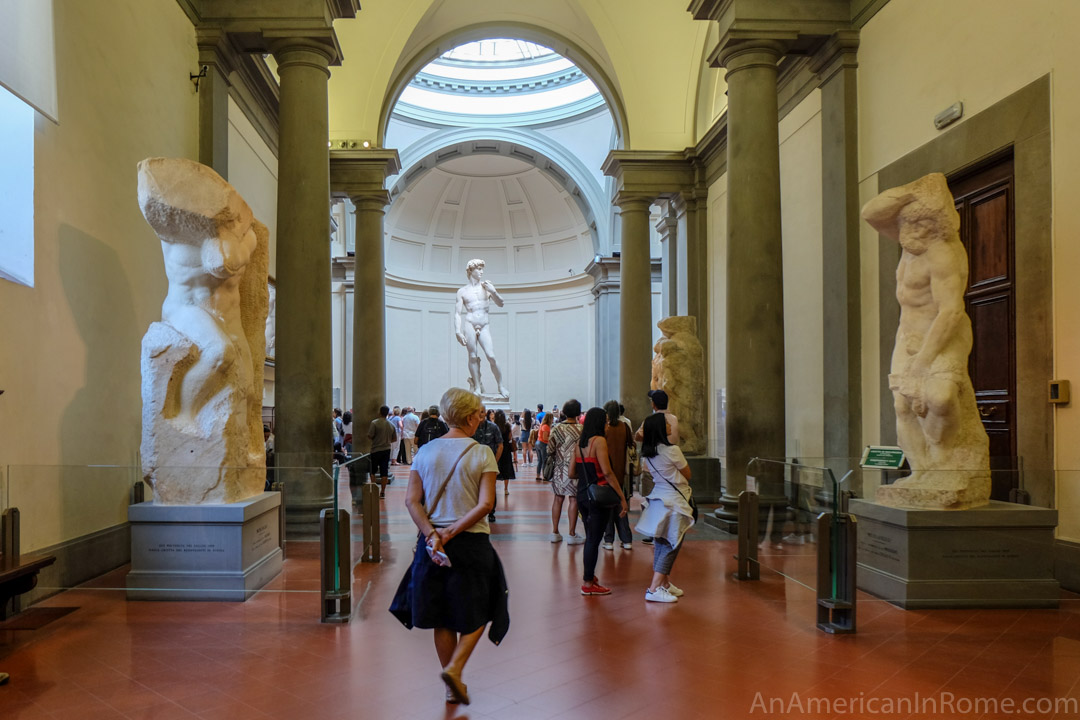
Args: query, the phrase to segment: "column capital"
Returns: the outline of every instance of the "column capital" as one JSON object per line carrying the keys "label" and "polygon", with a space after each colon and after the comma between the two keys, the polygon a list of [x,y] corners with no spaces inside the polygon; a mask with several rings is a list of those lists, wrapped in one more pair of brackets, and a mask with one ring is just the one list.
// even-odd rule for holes
{"label": "column capital", "polygon": [[614,178],[617,194],[647,195],[652,198],[665,197],[684,191],[694,186],[700,164],[692,149],[681,151],[611,150],[601,167],[604,174]]}
{"label": "column capital", "polygon": [[809,70],[819,76],[821,85],[827,83],[839,72],[846,69],[854,69],[858,68],[857,55],[859,44],[859,32],[854,30],[836,32],[811,56]]}
{"label": "column capital", "polygon": [[275,31],[265,33],[269,50],[277,62],[279,72],[293,66],[308,66],[326,73],[328,78],[330,74],[329,65],[340,63],[341,51],[335,35],[321,32],[303,32]]}
{"label": "column capital", "polygon": [[616,193],[613,199],[613,204],[620,208],[620,212],[641,212],[648,213],[655,200],[655,195],[651,193],[647,193],[627,191],[623,190]]}
{"label": "column capital", "polygon": [[400,172],[400,159],[396,149],[373,148],[371,149],[339,150],[330,150],[330,185],[332,195],[336,197],[348,197],[360,209],[368,210],[381,209],[390,203],[391,199],[389,192],[385,188],[385,179]]}
{"label": "column capital", "polygon": [[722,67],[727,70],[726,76],[744,69],[764,67],[776,70],[778,63],[783,57],[794,38],[774,39],[755,38],[720,44],[712,56],[714,66]]}

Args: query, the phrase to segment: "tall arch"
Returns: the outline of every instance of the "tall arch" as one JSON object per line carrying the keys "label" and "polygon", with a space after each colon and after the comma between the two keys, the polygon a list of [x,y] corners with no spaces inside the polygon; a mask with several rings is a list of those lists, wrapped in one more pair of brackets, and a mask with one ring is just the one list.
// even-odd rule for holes
{"label": "tall arch", "polygon": [[596,86],[607,104],[612,116],[617,135],[616,148],[630,147],[628,122],[625,107],[613,78],[581,47],[552,30],[525,23],[509,22],[492,22],[472,25],[449,32],[425,46],[399,65],[387,88],[380,113],[378,132],[378,146],[383,146],[393,108],[410,81],[429,63],[451,49],[465,43],[499,37],[522,39],[548,47],[575,63]]}
{"label": "tall arch", "polygon": [[443,161],[468,154],[481,153],[507,154],[529,163],[544,171],[566,189],[578,205],[587,221],[593,227],[593,246],[598,255],[610,254],[610,206],[600,185],[583,164],[563,147],[542,134],[523,128],[453,128],[433,134],[407,148],[401,156],[402,172],[390,189],[393,198],[422,174]]}

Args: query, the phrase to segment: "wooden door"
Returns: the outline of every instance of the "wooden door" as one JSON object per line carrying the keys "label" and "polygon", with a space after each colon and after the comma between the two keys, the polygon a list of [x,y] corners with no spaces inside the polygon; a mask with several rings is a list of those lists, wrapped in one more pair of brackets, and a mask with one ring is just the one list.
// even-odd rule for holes
{"label": "wooden door", "polygon": [[972,323],[973,344],[969,365],[978,407],[989,441],[993,483],[991,498],[1008,502],[1012,489],[1018,486],[1016,451],[1015,308],[1014,219],[1014,181],[1012,154],[949,181],[961,222],[960,234],[969,258],[969,278],[965,298],[967,311]]}

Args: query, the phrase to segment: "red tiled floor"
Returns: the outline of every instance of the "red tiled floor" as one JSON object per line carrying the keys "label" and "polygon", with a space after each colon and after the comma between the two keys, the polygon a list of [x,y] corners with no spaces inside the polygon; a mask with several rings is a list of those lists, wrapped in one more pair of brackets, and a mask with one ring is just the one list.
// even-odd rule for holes
{"label": "red tiled floor", "polygon": [[[651,574],[652,548],[636,541],[632,550],[601,551],[597,575],[614,591],[609,597],[580,597],[582,547],[549,543],[551,490],[522,468],[508,498],[501,494],[492,538],[505,566],[511,590],[512,629],[500,648],[482,640],[464,675],[474,701],[470,707],[446,706],[430,631],[407,631],[385,610],[411,555],[416,532],[403,506],[405,468],[400,468],[383,507],[383,563],[357,564],[353,572],[354,618],[345,626],[319,624],[318,556],[316,543],[290,542],[283,574],[247,603],[126,602],[123,590],[124,568],[44,602],[80,609],[35,632],[11,632],[0,638],[0,667],[13,678],[0,692],[0,718],[290,719],[537,718],[749,718],[773,716],[767,708],[783,707],[785,717],[950,717],[940,707],[911,705],[913,699],[1045,701],[1042,714],[1003,714],[1001,705],[985,704],[962,717],[1080,717],[1080,600],[1065,593],[1060,610],[908,611],[860,594],[858,634],[829,637],[815,628],[813,547],[800,545],[762,548],[762,581],[744,584],[733,579],[735,543],[714,530],[697,529],[681,553],[672,576],[687,596],[670,607],[647,604],[643,595]],[[840,702],[894,702],[892,714],[855,711]],[[1051,705],[1055,699],[1072,700],[1074,706]]]}

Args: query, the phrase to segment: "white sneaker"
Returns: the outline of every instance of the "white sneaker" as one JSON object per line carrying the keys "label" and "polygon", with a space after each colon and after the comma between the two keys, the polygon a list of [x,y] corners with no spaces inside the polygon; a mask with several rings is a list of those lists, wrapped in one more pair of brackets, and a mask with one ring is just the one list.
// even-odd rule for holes
{"label": "white sneaker", "polygon": [[669,583],[664,587],[669,593],[677,598],[684,596],[684,591],[673,584],[669,580]]}
{"label": "white sneaker", "polygon": [[557,543],[562,541],[562,535],[556,532],[550,534],[549,539],[551,543]]}
{"label": "white sneaker", "polygon": [[575,535],[570,536],[567,540],[567,545],[577,545],[585,543],[585,538],[581,536]]}
{"label": "white sneaker", "polygon": [[662,586],[660,586],[655,591],[647,590],[645,597],[646,601],[664,603],[674,603],[678,601],[678,598]]}
{"label": "white sneaker", "polygon": [[624,542],[620,544],[623,550],[624,549],[628,550],[632,549],[632,543],[630,542]]}
{"label": "white sneaker", "polygon": [[603,541],[602,546],[605,550],[613,550],[614,548],[614,544],[610,542],[604,542]]}

